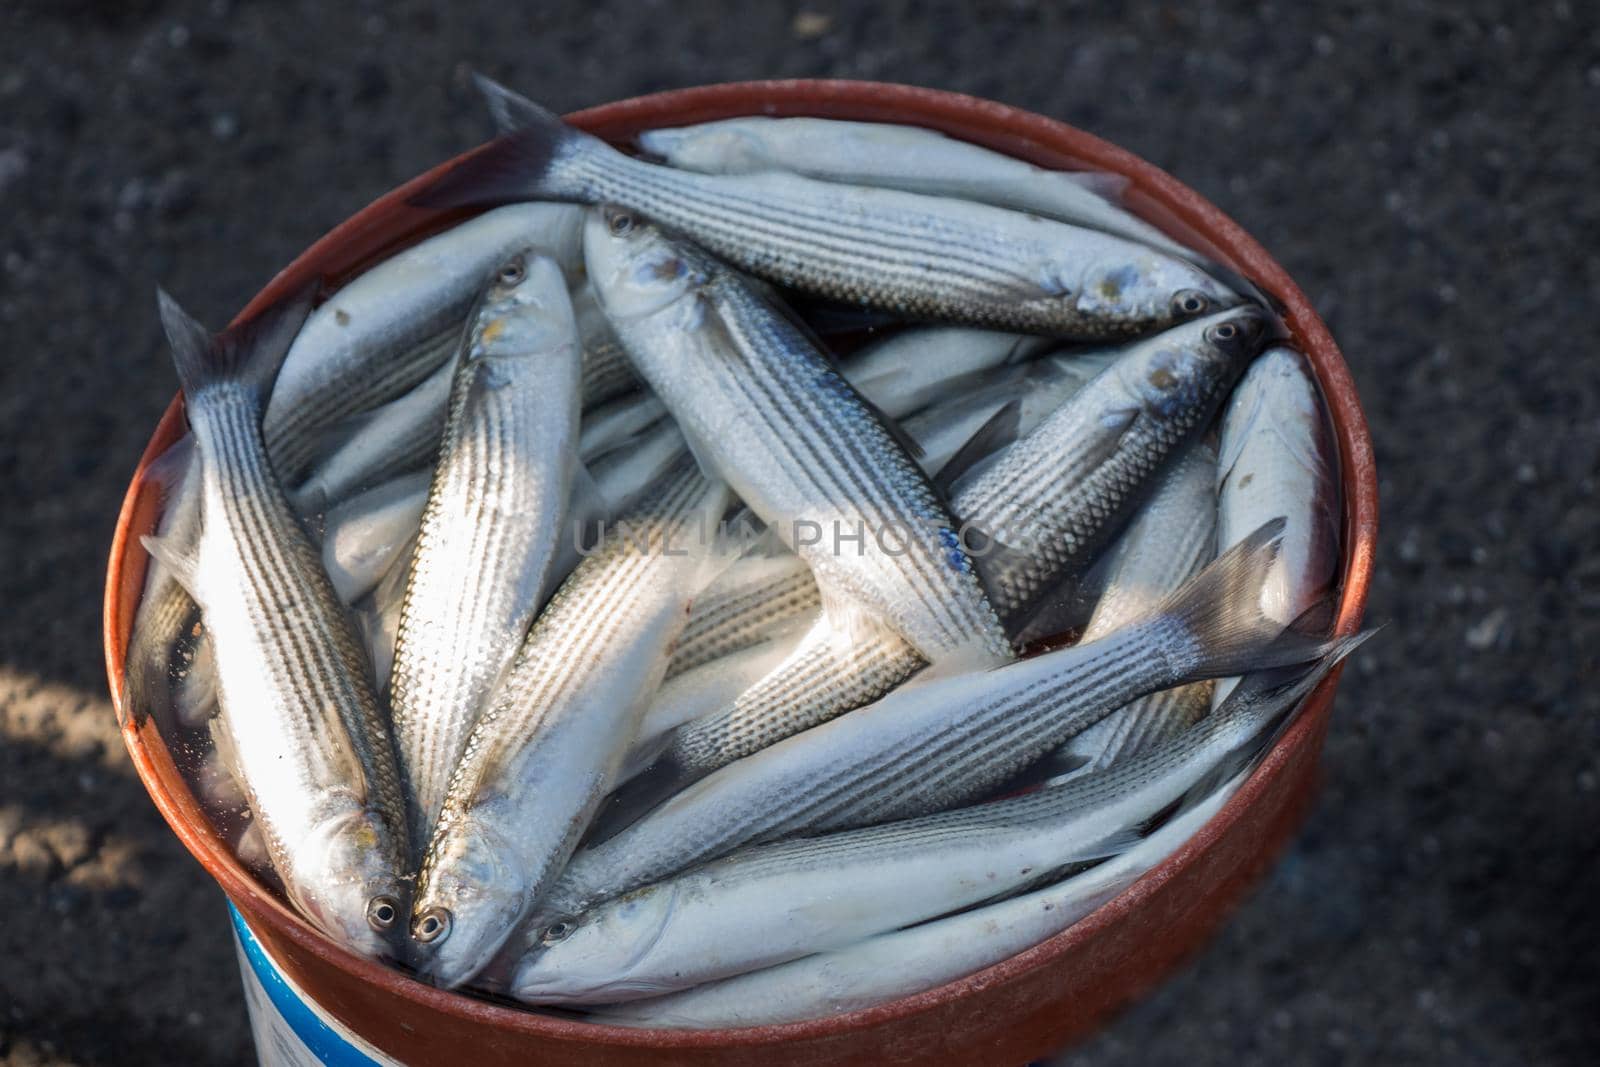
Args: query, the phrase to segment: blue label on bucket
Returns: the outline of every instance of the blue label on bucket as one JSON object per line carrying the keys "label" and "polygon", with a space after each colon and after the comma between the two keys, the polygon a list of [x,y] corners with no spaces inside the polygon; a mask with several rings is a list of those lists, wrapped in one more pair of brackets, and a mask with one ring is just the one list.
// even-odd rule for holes
{"label": "blue label on bucket", "polygon": [[230,903],[229,910],[239,951],[247,1001],[259,1062],[265,1067],[315,1067],[320,1064],[332,1067],[402,1067],[398,1062],[385,1056],[319,1008],[282,973],[248,927],[239,912]]}

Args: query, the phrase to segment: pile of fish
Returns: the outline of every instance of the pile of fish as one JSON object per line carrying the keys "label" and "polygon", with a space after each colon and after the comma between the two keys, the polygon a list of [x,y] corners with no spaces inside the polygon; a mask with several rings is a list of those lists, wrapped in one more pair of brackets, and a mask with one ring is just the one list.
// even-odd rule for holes
{"label": "pile of fish", "polygon": [[331,940],[434,981],[638,1026],[728,1026],[798,1019],[865,1006],[977,971],[1067,927],[1158,864],[1219,809],[1309,690],[1360,640],[1328,638],[1341,532],[1337,451],[1316,381],[1255,289],[1120,207],[1111,177],[1048,171],[922,129],[798,118],[747,118],[645,133],[629,156],[485,81],[501,134],[416,199],[432,209],[491,208],[382,261],[323,298],[309,288],[214,336],[163,294],[160,309],[184,393],[190,433],[149,471],[165,495],[127,665],[135,711],[153,715],[222,833],[251,867]]}

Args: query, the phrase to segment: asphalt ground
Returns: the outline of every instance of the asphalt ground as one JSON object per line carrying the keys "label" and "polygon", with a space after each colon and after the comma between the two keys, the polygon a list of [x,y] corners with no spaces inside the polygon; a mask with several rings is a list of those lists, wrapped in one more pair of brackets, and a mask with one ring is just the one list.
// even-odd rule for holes
{"label": "asphalt ground", "polygon": [[1367,407],[1380,465],[1383,529],[1368,617],[1387,626],[1346,672],[1325,758],[1327,785],[1303,835],[1212,945],[1186,970],[1064,1063],[1593,1063],[1600,1045],[1595,825],[1600,824],[1600,612],[1595,486],[1600,420],[1592,314],[1600,273],[1595,115],[1600,109],[1600,20],[1583,3],[1183,4],[669,4],[665,3],[425,4],[14,0],[0,9],[0,552],[0,1060],[8,1064],[249,1063],[250,1047],[221,895],[166,830],[123,755],[106,694],[98,623],[103,568],[118,504],[138,454],[175,387],[151,298],[160,282],[207,322],[224,323],[279,267],[354,209],[488,132],[465,73],[480,68],[560,111],[678,85],[781,76],[869,78],[961,90],[1062,118],[1132,149],[1199,189],[1261,239],[1307,290],[1342,344]]}

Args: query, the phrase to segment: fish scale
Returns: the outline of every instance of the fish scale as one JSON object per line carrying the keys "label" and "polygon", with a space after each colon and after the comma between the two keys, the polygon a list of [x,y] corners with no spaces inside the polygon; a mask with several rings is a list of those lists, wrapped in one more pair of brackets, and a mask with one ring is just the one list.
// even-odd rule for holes
{"label": "fish scale", "polygon": [[366,373],[296,401],[293,407],[279,407],[281,415],[267,422],[266,440],[276,468],[287,481],[295,482],[318,453],[322,438],[318,429],[331,426],[349,414],[367,411],[415,387],[450,359],[460,340],[464,309],[452,307],[441,312],[438,325],[416,344],[405,348],[388,359],[365,368]]}
{"label": "fish scale", "polygon": [[736,699],[730,708],[679,732],[672,753],[680,766],[711,769],[763,748],[824,719],[828,710],[858,706],[886,692],[926,663],[909,644],[887,633],[864,635],[846,642],[822,619],[804,638],[787,661]]}
{"label": "fish scale", "polygon": [[[820,606],[820,597],[809,569],[796,556],[784,558],[793,565],[777,575],[762,573],[752,585],[714,585],[696,600],[666,675],[668,679],[749,646],[791,625],[795,619]],[[730,580],[739,574],[741,565],[737,564],[726,573]]]}

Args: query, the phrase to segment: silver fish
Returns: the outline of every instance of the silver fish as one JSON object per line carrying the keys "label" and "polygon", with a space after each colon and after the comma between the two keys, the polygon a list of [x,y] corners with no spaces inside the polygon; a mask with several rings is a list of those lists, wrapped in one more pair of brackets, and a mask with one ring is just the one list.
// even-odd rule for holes
{"label": "silver fish", "polygon": [[948,397],[953,389],[1003,367],[1026,366],[1053,346],[1049,339],[975,328],[942,326],[904,329],[851,355],[841,368],[852,385],[892,418],[911,416]]}
{"label": "silver fish", "polygon": [[[406,394],[340,424],[342,443],[320,459],[293,495],[301,514],[341,502],[355,492],[436,461],[448,409],[454,366],[448,359]],[[586,283],[574,292],[574,310],[583,351],[582,391],[585,419],[581,453],[596,456],[661,415],[660,404],[649,397],[615,399],[639,385],[618,342],[612,335]],[[611,407],[593,411],[591,429],[590,409],[611,400]],[[465,315],[450,338],[457,343]]]}
{"label": "silver fish", "polygon": [[[1185,452],[1160,478],[1141,510],[1108,553],[1104,565],[1104,589],[1079,639],[1087,641],[1103,637],[1143,614],[1195,574],[1214,554],[1216,515],[1215,499],[1216,453],[1202,441]],[[1071,740],[1063,749],[1084,758],[1089,769],[1098,769],[1144,751],[1194,723],[1210,709],[1214,683],[1207,680],[1140,698]]]}
{"label": "silver fish", "polygon": [[500,266],[460,352],[446,437],[434,477],[404,600],[391,685],[394,728],[401,764],[414,800],[414,835],[419,845],[427,840],[471,727],[523,639],[555,550],[571,485],[578,428],[579,346],[565,281],[553,260],[522,252]]}
{"label": "silver fish", "polygon": [[902,423],[904,431],[924,449],[919,461],[927,472],[949,479],[945,468],[1001,410],[1011,406],[1015,412],[1008,429],[1012,438],[1026,436],[1108,366],[1117,350],[1097,349],[1088,351],[1036,359],[1029,364],[984,378],[983,382],[932,405]]}
{"label": "silver fish", "polygon": [[749,116],[669,129],[648,130],[639,136],[640,147],[675,167],[711,174],[747,174],[770,170],[790,171],[823,180],[893,188],[935,196],[967,199],[1068,222],[1143,243],[1180,258],[1193,259],[1194,252],[1114,202],[1128,183],[1119,175],[1050,170],[920,127],[799,117]]}
{"label": "silver fish", "polygon": [[1133,344],[1021,442],[999,455],[991,465],[968,473],[951,489],[952,510],[969,524],[989,542],[977,560],[997,609],[1009,620],[1032,610],[1063,581],[1081,573],[1112,537],[1148,489],[1153,475],[1184,445],[1204,430],[1272,327],[1267,314],[1249,306],[1215,315]]}
{"label": "silver fish", "polygon": [[339,598],[350,605],[372,590],[382,579],[417,534],[427,502],[431,478],[429,472],[421,471],[402,476],[354,497],[330,511],[323,519],[322,562]]}
{"label": "silver fish", "polygon": [[706,581],[717,523],[731,499],[723,483],[707,481],[687,457],[657,492],[572,573],[537,620],[491,703],[473,730],[452,781],[417,884],[410,930],[420,973],[450,988],[481,970],[561,868],[609,786],[650,696],[661,680],[671,642],[684,623],[688,599]]}
{"label": "silver fish", "polygon": [[603,456],[613,449],[638,438],[640,434],[655,427],[666,415],[665,407],[654,396],[642,395],[621,398],[595,410],[583,412],[579,452],[587,462]]}
{"label": "silver fish", "polygon": [[244,325],[212,337],[163,293],[161,307],[199,456],[201,529],[195,548],[147,538],[147,547],[177,575],[201,606],[217,662],[222,708],[215,727],[228,739],[231,768],[244,787],[290,901],[328,936],[354,952],[373,957],[390,953],[392,933],[403,916],[405,891],[400,869],[406,847],[403,801],[392,750],[356,636],[272,470],[260,427],[266,392],[310,306],[305,297],[278,305]]}
{"label": "silver fish", "polygon": [[[1009,658],[1009,645],[931,485],[877,416],[796,327],[720,264],[623,212],[593,212],[585,233],[585,258],[597,296],[635,365],[673,415],[703,467],[719,476],[810,566],[827,603],[824,611],[841,634],[891,629],[934,664],[983,666]],[[838,550],[848,537],[855,551]]]}
{"label": "silver fish", "polygon": [[505,136],[449,172],[416,201],[436,208],[537,198],[614,205],[644,215],[727,260],[782,286],[908,317],[1086,339],[1134,336],[1241,302],[1241,297],[1192,264],[1127,239],[1007,209],[890,189],[839,184],[778,172],[743,175],[701,175],[630,158],[503,88],[479,78]]}
{"label": "silver fish", "polygon": [[1259,590],[1275,556],[1275,536],[1282,523],[1271,523],[1222,557],[1147,616],[1109,637],[981,672],[921,681],[896,689],[879,701],[787,739],[706,776],[612,838],[577,853],[541,911],[541,918],[574,914],[593,904],[749,843],[912,817],[973,799],[1131,699],[1181,683],[1315,658],[1323,651],[1317,642],[1288,633],[1259,612]]}
{"label": "silver fish", "polygon": [[594,491],[605,514],[614,516],[627,513],[688,452],[680,427],[669,418],[660,420],[631,440],[586,462]]}
{"label": "silver fish", "polygon": [[1204,799],[1116,857],[1045,889],[945,918],[868,938],[855,944],[660,997],[599,1009],[590,1016],[593,1021],[618,1026],[694,1029],[757,1026],[821,1018],[866,1008],[932,989],[1016,955],[1079,922],[1175,853],[1217,814],[1249,776],[1243,771]]}
{"label": "silver fish", "polygon": [[1198,727],[1120,765],[1057,783],[1030,794],[902,821],[750,848],[622,896],[546,931],[517,966],[508,991],[526,1002],[571,1005],[613,1003],[668,993],[836,948],[1012,893],[1050,871],[1123,851],[1130,831],[1161,813],[1248,745],[1315,684],[1351,646],[1346,644],[1303,680],[1248,687]]}
{"label": "silver fish", "polygon": [[[1228,548],[1248,532],[1247,526],[1268,508],[1286,518],[1284,543],[1278,564],[1265,589],[1263,611],[1287,624],[1314,605],[1329,589],[1337,574],[1341,539],[1341,491],[1338,449],[1317,384],[1302,354],[1283,346],[1265,352],[1239,383],[1221,418],[1217,483],[1218,503],[1217,543]],[[1213,702],[1223,699],[1236,680],[1220,679]]]}

